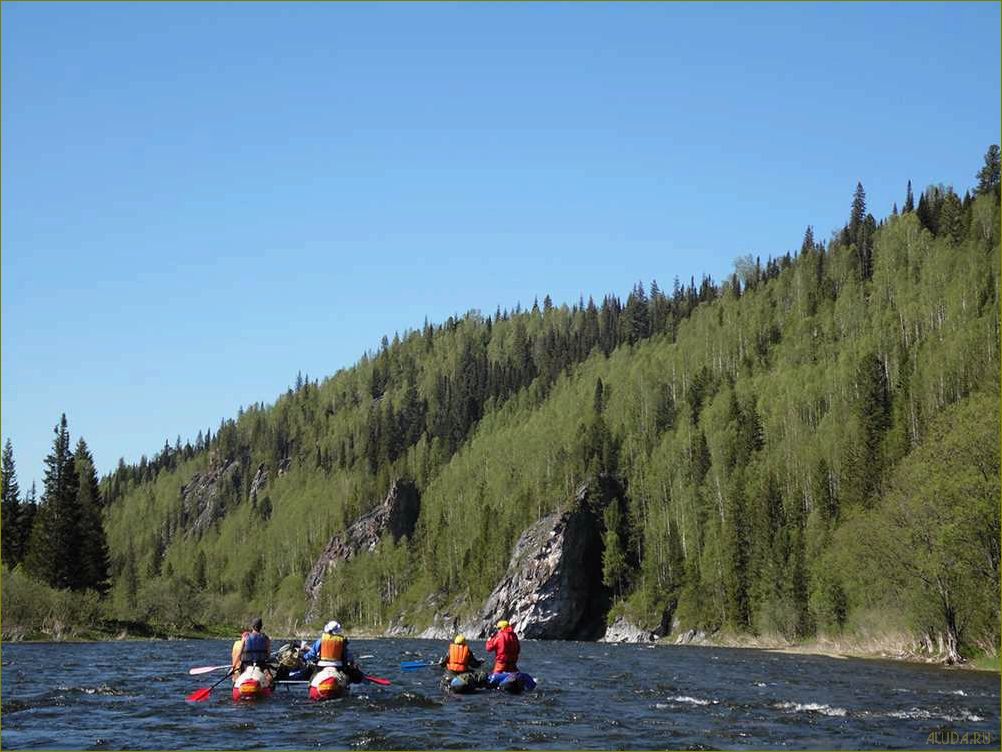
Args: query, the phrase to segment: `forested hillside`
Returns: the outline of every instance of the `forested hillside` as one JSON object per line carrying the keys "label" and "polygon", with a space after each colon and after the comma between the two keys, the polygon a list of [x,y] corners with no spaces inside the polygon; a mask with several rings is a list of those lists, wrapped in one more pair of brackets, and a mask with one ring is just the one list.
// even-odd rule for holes
{"label": "forested hillside", "polygon": [[[637,285],[624,302],[614,296],[557,306],[547,297],[527,310],[474,312],[392,337],[354,366],[322,380],[302,377],[272,405],[250,405],[235,418],[108,475],[88,503],[103,508],[111,582],[102,607],[107,617],[185,627],[198,623],[238,623],[257,610],[272,624],[303,628],[308,605],[303,580],[329,539],[383,499],[394,478],[412,479],[421,496],[420,516],[412,539],[389,540],[338,568],[320,591],[317,624],[332,614],[350,627],[385,628],[405,614],[411,624],[429,623],[436,608],[472,614],[500,580],[518,534],[541,516],[570,504],[577,487],[607,473],[621,481],[626,496],[601,510],[606,529],[602,576],[614,599],[613,613],[650,626],[667,619],[682,629],[781,634],[791,639],[856,630],[908,629],[919,639],[940,640],[948,656],[997,650],[999,616],[999,147],[991,147],[972,193],[932,185],[878,222],[867,210],[863,186],[857,186],[846,225],[821,242],[808,227],[799,251],[768,260],[740,257],[730,280]],[[60,495],[47,479],[37,514],[27,515],[4,454],[4,563],[56,587],[83,588],[87,583],[54,578],[52,557],[31,552],[45,540],[46,498]]]}

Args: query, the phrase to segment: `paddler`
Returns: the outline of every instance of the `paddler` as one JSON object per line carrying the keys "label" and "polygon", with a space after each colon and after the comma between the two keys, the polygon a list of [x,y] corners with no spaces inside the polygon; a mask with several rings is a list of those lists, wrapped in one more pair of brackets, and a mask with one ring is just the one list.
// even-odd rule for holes
{"label": "paddler", "polygon": [[493,673],[518,672],[517,662],[520,651],[520,643],[513,629],[507,620],[502,619],[496,623],[497,631],[487,640],[486,647],[487,652],[497,652],[493,669]]}
{"label": "paddler", "polygon": [[270,673],[271,668],[268,663],[270,657],[271,647],[270,638],[262,631],[263,623],[261,618],[257,617],[252,622],[250,631],[243,632],[240,639],[234,642],[231,651],[231,657],[234,681],[239,673],[249,666],[254,665]]}
{"label": "paddler", "polygon": [[465,675],[469,681],[478,686],[486,682],[485,672],[471,672],[471,668],[479,668],[483,662],[475,656],[467,643],[463,634],[457,634],[449,646],[447,654],[439,661],[439,665],[444,667],[448,678]]}
{"label": "paddler", "polygon": [[363,680],[363,675],[361,671],[356,665],[353,657],[348,648],[348,639],[343,633],[343,627],[338,621],[332,620],[326,624],[321,635],[303,657],[309,663],[315,663],[319,668],[334,667],[344,672],[352,682],[359,682]]}

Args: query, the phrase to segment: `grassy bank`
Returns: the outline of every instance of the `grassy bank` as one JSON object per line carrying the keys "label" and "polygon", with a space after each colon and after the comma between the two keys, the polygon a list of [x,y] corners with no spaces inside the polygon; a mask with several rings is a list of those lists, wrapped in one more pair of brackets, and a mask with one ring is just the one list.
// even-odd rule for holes
{"label": "grassy bank", "polygon": [[[792,642],[779,635],[763,635],[753,636],[745,634],[719,633],[694,639],[687,644],[709,646],[757,649],[793,654],[816,655],[838,658],[851,658],[897,660],[946,666],[944,654],[923,652],[916,650],[917,641],[913,635],[902,632],[892,632],[876,635],[861,635],[821,636],[801,642]],[[1000,672],[1000,660],[998,656],[975,654],[967,657],[967,662],[948,668],[956,668]],[[673,644],[669,638],[663,644]]]}

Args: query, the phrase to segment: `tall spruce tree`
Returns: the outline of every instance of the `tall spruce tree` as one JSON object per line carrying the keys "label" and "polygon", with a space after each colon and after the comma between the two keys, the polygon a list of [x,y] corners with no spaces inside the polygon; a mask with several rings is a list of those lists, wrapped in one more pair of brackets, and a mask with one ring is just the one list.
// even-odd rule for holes
{"label": "tall spruce tree", "polygon": [[863,357],[856,371],[856,397],[853,403],[853,413],[857,423],[858,432],[856,441],[848,448],[848,460],[845,479],[841,486],[844,490],[843,496],[848,505],[869,506],[880,483],[883,465],[882,441],[890,424],[891,408],[888,384],[883,363],[875,353],[870,352]]}
{"label": "tall spruce tree", "polygon": [[988,149],[984,157],[984,165],[977,174],[978,184],[976,191],[978,195],[984,195],[993,192],[998,193],[1000,188],[1000,147],[996,144],[992,144]]}
{"label": "tall spruce tree", "polygon": [[939,210],[938,227],[940,235],[948,239],[955,245],[961,241],[964,234],[963,209],[960,200],[952,189],[946,192]]}
{"label": "tall spruce tree", "polygon": [[19,561],[23,560],[27,550],[29,537],[32,531],[37,512],[38,506],[37,502],[38,496],[34,479],[20,507],[20,514],[18,523],[19,529],[18,554]]}
{"label": "tall spruce tree", "polygon": [[914,211],[915,207],[912,185],[911,181],[909,179],[907,186],[906,198],[902,209],[902,213],[908,213]]}
{"label": "tall spruce tree", "polygon": [[109,556],[101,509],[103,505],[93,458],[84,439],[80,437],[74,452],[74,465],[79,480],[78,499],[80,510],[80,553],[81,587],[94,589],[102,593],[107,591],[109,583]]}
{"label": "tall spruce tree", "polygon": [[849,226],[849,234],[850,240],[855,246],[858,263],[858,269],[861,280],[868,280],[872,275],[872,237],[875,226],[873,218],[866,213],[866,197],[862,184],[858,182],[852,202]]}
{"label": "tall spruce tree", "polygon": [[80,565],[81,542],[81,514],[78,496],[79,483],[73,455],[70,450],[70,440],[65,413],[54,430],[53,450],[46,457],[42,501],[29,540],[24,562],[28,572],[52,586],[61,589],[79,589],[84,582],[83,569]]}
{"label": "tall spruce tree", "polygon": [[749,593],[751,570],[749,566],[749,535],[743,473],[739,470],[733,476],[725,506],[723,542],[725,605],[726,618],[730,625],[739,630],[749,630],[751,626],[751,614]]}
{"label": "tall spruce tree", "polygon": [[22,512],[20,494],[16,474],[12,443],[8,438],[2,451],[2,475],[0,495],[0,549],[2,553],[2,561],[10,567],[15,566],[21,559],[23,544],[21,522]]}

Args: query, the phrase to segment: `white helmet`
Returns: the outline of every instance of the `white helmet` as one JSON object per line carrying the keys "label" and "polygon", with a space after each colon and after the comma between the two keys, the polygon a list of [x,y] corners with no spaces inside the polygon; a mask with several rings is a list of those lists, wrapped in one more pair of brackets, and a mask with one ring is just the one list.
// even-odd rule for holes
{"label": "white helmet", "polygon": [[342,625],[338,621],[332,620],[327,623],[324,628],[324,632],[331,634],[340,634],[342,631]]}

